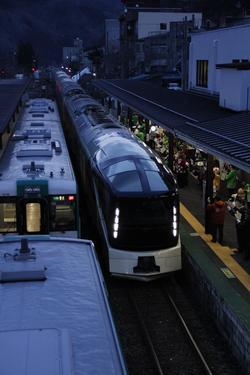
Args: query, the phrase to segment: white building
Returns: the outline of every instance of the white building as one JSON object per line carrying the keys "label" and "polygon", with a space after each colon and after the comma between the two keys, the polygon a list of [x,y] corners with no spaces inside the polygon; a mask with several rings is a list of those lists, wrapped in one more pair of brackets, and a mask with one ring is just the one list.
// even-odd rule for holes
{"label": "white building", "polygon": [[120,47],[120,23],[118,19],[106,19],[105,22],[105,50],[106,54],[114,53],[118,51]]}
{"label": "white building", "polygon": [[165,12],[148,12],[138,11],[137,31],[138,39],[144,38],[152,35],[157,34],[164,32],[170,31],[170,22],[181,22],[185,20],[189,21],[193,20],[194,24],[194,27],[199,28],[201,27],[202,19],[202,13],[194,12],[180,12],[172,11],[174,12],[169,11]]}
{"label": "white building", "polygon": [[134,7],[125,9],[124,16],[120,17],[121,27],[121,40],[122,62],[122,73],[123,77],[132,76],[136,74],[140,74],[143,69],[144,57],[143,48],[142,44],[144,39],[150,37],[162,34],[166,34],[170,31],[172,23],[183,22],[192,23],[192,28],[201,28],[202,18],[202,13],[198,12],[187,12],[169,8],[148,8]]}
{"label": "white building", "polygon": [[189,88],[215,95],[219,95],[220,102],[220,106],[237,111],[250,110],[250,24],[246,24],[228,28],[224,28],[203,32],[199,32],[191,34],[191,40],[189,58]]}

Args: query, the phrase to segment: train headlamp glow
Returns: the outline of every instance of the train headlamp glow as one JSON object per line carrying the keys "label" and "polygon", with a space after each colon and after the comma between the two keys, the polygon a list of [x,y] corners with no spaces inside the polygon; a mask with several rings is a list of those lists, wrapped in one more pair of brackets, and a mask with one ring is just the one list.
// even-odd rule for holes
{"label": "train headlamp glow", "polygon": [[120,211],[119,208],[116,208],[115,210],[115,214],[113,228],[113,237],[116,238],[118,237],[119,221],[119,215]]}
{"label": "train headlamp glow", "polygon": [[176,237],[178,232],[177,229],[178,228],[177,223],[177,209],[174,205],[173,210],[173,227],[172,232],[174,237]]}

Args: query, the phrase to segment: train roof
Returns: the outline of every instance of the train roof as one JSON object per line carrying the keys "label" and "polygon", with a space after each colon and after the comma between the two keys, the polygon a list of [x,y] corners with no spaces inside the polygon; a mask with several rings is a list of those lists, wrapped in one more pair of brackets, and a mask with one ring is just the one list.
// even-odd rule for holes
{"label": "train roof", "polygon": [[28,243],[20,243],[20,238],[14,237],[0,242],[0,298],[1,302],[0,317],[0,373],[25,375],[29,374],[44,375],[82,375],[105,374],[114,375],[126,373],[106,295],[103,280],[91,241],[60,238],[51,238],[47,236],[22,236],[21,239],[28,238]]}
{"label": "train roof", "polygon": [[16,180],[34,181],[43,180],[48,181],[48,186],[49,194],[76,194],[76,182],[61,124],[59,114],[56,103],[48,99],[40,98],[28,101],[22,112],[16,125],[15,130],[10,139],[6,148],[5,152],[0,161],[0,195],[16,196]]}
{"label": "train roof", "polygon": [[[117,195],[125,196],[134,193],[139,196],[161,194],[176,192],[176,183],[170,170],[163,164],[161,160],[145,143],[141,141],[128,129],[116,120],[94,99],[85,93],[84,97],[80,95],[65,95],[64,89],[68,84],[69,78],[63,73],[58,72],[56,75],[57,79],[57,84],[61,85],[60,95],[63,97],[63,103],[67,106],[67,110],[75,127],[78,137],[89,159],[93,159],[92,167],[97,169],[104,178],[110,189]],[[75,87],[80,87],[75,82]]]}
{"label": "train roof", "polygon": [[83,147],[88,150],[89,155],[95,162],[96,167],[103,176],[114,193],[121,195],[127,194],[132,192],[139,195],[171,192],[176,189],[172,174],[163,164],[161,160],[153,152],[128,129],[112,119],[112,116],[108,115],[98,103],[92,99],[90,104],[90,98],[79,100],[78,108],[76,110],[72,97],[66,101],[70,104],[71,111],[71,115],[76,125],[78,135],[81,140]]}

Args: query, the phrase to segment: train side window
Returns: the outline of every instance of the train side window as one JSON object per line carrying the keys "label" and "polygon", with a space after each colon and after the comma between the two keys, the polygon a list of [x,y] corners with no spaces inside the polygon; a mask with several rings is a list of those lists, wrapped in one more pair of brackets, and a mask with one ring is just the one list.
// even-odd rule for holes
{"label": "train side window", "polygon": [[0,232],[5,232],[3,233],[11,232],[15,232],[17,231],[16,220],[16,204],[14,203],[0,203]]}

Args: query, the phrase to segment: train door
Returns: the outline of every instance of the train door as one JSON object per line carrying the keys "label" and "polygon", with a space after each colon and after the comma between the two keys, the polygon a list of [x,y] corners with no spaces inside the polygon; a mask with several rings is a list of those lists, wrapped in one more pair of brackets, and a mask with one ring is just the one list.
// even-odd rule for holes
{"label": "train door", "polygon": [[43,198],[22,198],[19,203],[19,209],[20,229],[20,233],[23,234],[29,233],[30,234],[44,234],[49,233],[49,228],[48,211],[49,209],[47,201]]}

